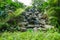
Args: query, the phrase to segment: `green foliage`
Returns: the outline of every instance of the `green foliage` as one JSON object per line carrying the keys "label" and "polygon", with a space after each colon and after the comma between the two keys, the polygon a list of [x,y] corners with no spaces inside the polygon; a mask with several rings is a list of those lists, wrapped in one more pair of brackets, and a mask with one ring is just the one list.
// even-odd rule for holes
{"label": "green foliage", "polygon": [[[7,23],[8,20],[9,22],[9,20],[14,18],[15,17],[19,16],[25,9],[23,3],[18,2],[14,2],[11,0],[0,0],[0,29],[5,27],[3,27],[4,24],[6,28],[8,25],[8,27],[11,25]],[[16,23],[15,20],[14,23]]]}
{"label": "green foliage", "polygon": [[51,29],[50,31],[44,32],[40,31],[36,32],[29,32],[31,31],[23,32],[12,32],[14,33],[9,32],[5,32],[0,35],[0,40],[60,40],[60,34],[57,32],[51,32]]}
{"label": "green foliage", "polygon": [[[45,11],[47,15],[48,13],[49,19],[49,23],[52,25],[57,26],[55,27],[59,28],[60,22],[60,8],[59,3],[60,1],[58,0],[48,0],[44,3],[43,4],[43,8]],[[59,2],[58,3],[58,1],[59,1]]]}
{"label": "green foliage", "polygon": [[[19,24],[18,23],[16,20],[20,20],[16,18],[20,16],[20,15],[25,9],[20,8],[18,9],[14,12],[13,13],[9,13],[7,17],[4,19],[2,18],[0,21],[0,28],[3,28],[3,25],[5,25],[5,27],[8,27],[6,28],[11,27],[13,28],[15,24],[15,26]],[[12,20],[12,23],[8,24],[7,22],[10,21]],[[7,25],[6,26],[6,24],[7,24]],[[11,28],[9,28],[9,29],[10,29]],[[12,26],[13,26],[13,27],[12,27]]]}
{"label": "green foliage", "polygon": [[43,8],[43,6],[44,0],[33,0],[33,7],[34,7],[40,10],[41,11],[45,10]]}
{"label": "green foliage", "polygon": [[0,2],[0,6],[1,4],[0,9],[0,15],[1,13],[0,18],[3,17],[4,17],[4,18],[8,16],[9,12],[11,13],[15,11],[16,11],[16,9],[20,8],[24,8],[24,5],[22,3],[16,2],[12,2],[12,0],[6,0],[8,1],[4,0]]}

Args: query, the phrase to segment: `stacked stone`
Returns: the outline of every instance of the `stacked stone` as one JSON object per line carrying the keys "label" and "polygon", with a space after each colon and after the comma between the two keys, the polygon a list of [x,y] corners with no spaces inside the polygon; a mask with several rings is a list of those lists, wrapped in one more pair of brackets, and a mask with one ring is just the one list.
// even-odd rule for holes
{"label": "stacked stone", "polygon": [[44,28],[44,25],[46,25],[46,19],[44,19],[42,18],[43,14],[43,12],[42,14],[39,10],[35,9],[31,8],[33,9],[29,9],[22,13],[23,20],[22,18],[23,22],[22,20],[21,23],[23,26],[21,27],[26,28]]}

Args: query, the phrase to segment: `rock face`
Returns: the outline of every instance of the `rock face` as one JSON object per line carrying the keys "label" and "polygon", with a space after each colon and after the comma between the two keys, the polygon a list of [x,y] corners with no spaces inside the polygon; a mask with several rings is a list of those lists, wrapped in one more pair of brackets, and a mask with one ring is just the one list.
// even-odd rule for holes
{"label": "rock face", "polygon": [[45,28],[45,26],[47,23],[46,24],[47,18],[48,17],[43,16],[43,12],[42,14],[39,10],[35,9],[31,8],[33,9],[29,9],[24,12],[23,12],[21,16],[22,16],[22,20],[20,24],[22,24],[22,27],[29,28],[34,28],[32,29],[36,28],[34,29],[41,28]]}

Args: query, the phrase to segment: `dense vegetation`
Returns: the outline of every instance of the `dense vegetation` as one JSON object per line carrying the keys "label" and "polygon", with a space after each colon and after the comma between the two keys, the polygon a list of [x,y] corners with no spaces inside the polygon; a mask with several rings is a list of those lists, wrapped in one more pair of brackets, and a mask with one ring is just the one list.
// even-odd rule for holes
{"label": "dense vegetation", "polygon": [[35,32],[31,31],[23,32],[13,32],[15,33],[8,32],[4,32],[2,35],[1,33],[0,40],[60,40],[60,34],[58,32],[54,32],[50,30],[51,31],[47,31],[46,33],[41,31]]}
{"label": "dense vegetation", "polygon": [[[0,5],[0,29],[4,29],[4,28],[12,26],[13,25],[8,24],[7,22],[12,19],[13,21],[13,18],[17,16],[22,13],[25,9],[24,6],[26,5],[22,5],[24,4],[19,2],[14,2],[11,0],[6,0],[8,1],[4,0],[1,0],[0,3],[1,7]],[[15,21],[15,23],[16,23],[16,22]]]}
{"label": "dense vegetation", "polygon": [[[49,22],[50,24],[55,26],[56,27],[60,30],[60,18],[59,20],[60,16],[59,17],[60,13],[60,10],[59,12],[60,8],[60,3],[59,5],[60,0],[49,0],[45,3],[46,7],[48,7],[44,9],[46,9],[46,13],[48,14],[49,18]],[[46,5],[46,4],[47,4],[48,5]]]}
{"label": "dense vegetation", "polygon": [[[33,1],[32,6],[25,7],[27,6],[25,5],[24,4],[19,2],[16,0],[15,1],[14,3],[12,0],[0,0],[0,30],[1,34],[0,32],[1,37],[0,35],[0,40],[60,40],[60,33],[59,35],[60,29],[60,0],[45,0],[47,1],[43,0],[31,0]],[[20,30],[21,26],[21,21],[23,20],[20,20],[24,18],[21,18],[23,13],[26,11],[30,12],[29,11],[30,9],[34,9],[32,10],[30,10],[34,13],[35,8],[36,9],[41,13],[46,16],[43,16],[44,19],[48,18],[47,19],[47,24],[54,26],[54,29],[53,30],[47,29],[49,30],[45,30],[43,31],[39,30],[36,32],[35,33],[32,29],[25,32],[20,32],[21,28]],[[34,18],[34,20],[35,20],[35,19]],[[23,25],[23,24],[22,23],[22,25]],[[43,25],[43,24],[42,23],[42,25]],[[4,32],[4,33],[3,34],[3,32]],[[12,32],[13,32],[13,33],[12,34]],[[34,38],[33,39],[33,37],[34,37]]]}

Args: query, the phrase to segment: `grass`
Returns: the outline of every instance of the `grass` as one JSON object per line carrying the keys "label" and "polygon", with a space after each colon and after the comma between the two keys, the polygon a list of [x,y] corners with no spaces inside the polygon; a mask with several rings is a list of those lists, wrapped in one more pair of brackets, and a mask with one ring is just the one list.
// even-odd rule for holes
{"label": "grass", "polygon": [[60,33],[56,32],[49,31],[45,32],[41,31],[36,32],[30,31],[26,31],[28,32],[12,32],[14,33],[10,32],[5,32],[1,34],[0,32],[0,40],[60,40]]}

